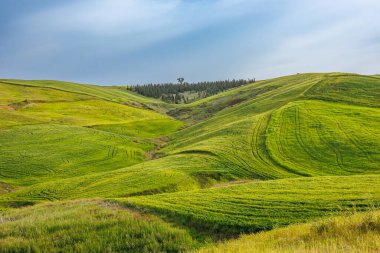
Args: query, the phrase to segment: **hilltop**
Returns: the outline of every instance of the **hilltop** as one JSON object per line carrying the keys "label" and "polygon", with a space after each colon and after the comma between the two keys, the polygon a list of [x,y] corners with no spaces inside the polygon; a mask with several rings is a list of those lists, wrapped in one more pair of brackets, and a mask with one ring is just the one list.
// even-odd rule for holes
{"label": "hilltop", "polygon": [[[70,251],[91,247],[98,253],[106,245],[110,245],[110,251],[134,250],[138,252],[186,251],[221,240],[234,238],[243,233],[253,233],[299,223],[314,221],[327,216],[378,209],[380,205],[380,189],[377,183],[380,179],[380,79],[376,76],[341,73],[315,73],[288,76],[253,82],[186,104],[170,104],[154,98],[149,98],[119,87],[105,87],[56,81],[0,80],[0,225],[1,229],[0,246],[6,253],[37,250],[59,251],[60,245]],[[49,245],[35,239],[35,233],[48,237],[56,233],[64,237]],[[86,228],[99,227],[93,230],[91,237],[103,238],[105,234],[113,234],[108,240],[91,241],[86,235]],[[27,229],[28,233],[11,233],[13,229]],[[133,224],[131,230],[126,230],[119,224]],[[37,221],[35,231],[27,225]],[[86,214],[80,222],[74,219],[82,214]],[[125,245],[119,242],[126,237],[130,238]],[[51,212],[47,218],[36,214]],[[238,245],[247,245],[245,238]],[[154,225],[148,225],[147,221],[153,220]],[[299,227],[289,227],[293,232]],[[270,235],[264,238],[278,238]]]}

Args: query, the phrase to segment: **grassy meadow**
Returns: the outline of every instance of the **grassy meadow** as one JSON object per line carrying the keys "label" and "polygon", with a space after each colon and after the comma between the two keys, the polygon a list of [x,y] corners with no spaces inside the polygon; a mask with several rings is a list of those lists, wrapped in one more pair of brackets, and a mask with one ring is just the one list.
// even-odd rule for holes
{"label": "grassy meadow", "polygon": [[[106,87],[45,80],[0,80],[0,252],[87,252],[90,248],[94,252],[186,252],[200,249],[204,252],[247,252],[254,247],[259,252],[344,252],[380,250],[375,242],[379,235],[377,227],[380,196],[380,80],[375,76],[339,73],[312,73],[281,77],[248,84],[187,104],[171,104],[139,95],[120,87]],[[335,231],[337,236],[326,241]],[[371,210],[370,216],[360,213]],[[352,228],[349,235],[345,228]],[[344,215],[340,219],[330,217]]]}
{"label": "grassy meadow", "polygon": [[343,253],[350,253],[361,252],[365,253],[376,252],[380,251],[380,215],[379,211],[372,211],[370,212],[349,214],[344,216],[325,218],[315,222],[297,225],[293,225],[283,228],[278,228],[268,232],[261,232],[256,234],[243,236],[236,240],[231,240],[215,246],[207,247],[195,252],[200,253],[233,253],[237,252],[242,253],[273,253],[277,252],[292,253],[301,253],[305,252],[316,253],[320,252]]}
{"label": "grassy meadow", "polygon": [[340,104],[329,103],[309,100],[291,103],[274,112],[267,130],[267,137],[266,142],[268,151],[273,159],[287,169],[301,175],[309,176],[320,175],[333,175],[366,174],[379,173],[380,153],[380,128],[377,127],[380,121],[380,113],[379,109]]}
{"label": "grassy meadow", "polygon": [[203,231],[208,230],[213,234],[219,234],[223,237],[235,236],[241,233],[262,231],[295,223],[304,222],[335,213],[354,210],[361,211],[380,207],[380,187],[373,187],[380,181],[380,176],[351,176],[347,177],[318,177],[262,181],[195,191],[153,195],[149,196],[120,199],[118,201],[138,210],[151,210]]}
{"label": "grassy meadow", "polygon": [[163,222],[157,217],[139,214],[99,200],[88,201],[82,200],[70,202],[49,203],[8,213],[4,213],[1,217],[0,244],[0,252],[100,252],[177,252],[189,250],[197,244],[186,230],[177,228]]}

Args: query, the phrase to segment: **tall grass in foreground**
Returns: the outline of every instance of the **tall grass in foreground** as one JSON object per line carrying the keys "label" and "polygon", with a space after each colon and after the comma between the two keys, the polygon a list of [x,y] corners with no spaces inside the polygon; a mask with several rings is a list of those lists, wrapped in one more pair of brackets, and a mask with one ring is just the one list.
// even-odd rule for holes
{"label": "tall grass in foreground", "polygon": [[184,230],[173,227],[161,221],[157,217],[142,215],[99,201],[76,201],[69,202],[52,203],[16,210],[0,215],[0,252],[181,252],[191,249],[195,244],[190,235]]}
{"label": "tall grass in foreground", "polygon": [[262,181],[209,189],[184,192],[170,193],[147,196],[122,198],[116,200],[132,208],[158,213],[185,225],[193,227],[202,232],[207,231],[222,238],[234,236],[244,233],[249,233],[272,229],[298,223],[307,222],[329,215],[355,210],[360,211],[366,211],[380,207],[380,189],[378,185],[380,175],[364,175],[366,176],[324,177],[315,177]]}
{"label": "tall grass in foreground", "polygon": [[243,253],[247,252],[251,253],[278,252],[290,253],[299,252],[327,252],[336,253],[340,252],[344,253],[357,252],[380,252],[380,211],[361,214],[354,214],[349,216],[324,219],[318,222],[299,225],[295,225],[266,232],[250,235],[243,236],[237,240],[233,240],[210,247],[199,250],[198,253],[205,253],[236,252]]}

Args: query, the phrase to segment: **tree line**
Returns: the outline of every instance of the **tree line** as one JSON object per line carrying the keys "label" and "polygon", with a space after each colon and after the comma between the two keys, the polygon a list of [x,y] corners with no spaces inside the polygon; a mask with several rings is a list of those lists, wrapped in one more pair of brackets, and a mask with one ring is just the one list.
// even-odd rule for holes
{"label": "tree line", "polygon": [[207,97],[227,90],[233,88],[241,86],[247,84],[255,82],[255,79],[237,79],[218,81],[207,81],[194,83],[190,83],[184,82],[184,78],[178,78],[178,83],[169,83],[153,84],[153,83],[141,85],[137,85],[127,86],[127,89],[148,97],[157,98],[169,103],[189,103],[199,99]]}

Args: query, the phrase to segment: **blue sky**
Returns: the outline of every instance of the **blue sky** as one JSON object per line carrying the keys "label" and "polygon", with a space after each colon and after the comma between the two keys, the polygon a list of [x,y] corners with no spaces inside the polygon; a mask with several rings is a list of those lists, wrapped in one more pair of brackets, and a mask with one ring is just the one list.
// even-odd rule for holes
{"label": "blue sky", "polygon": [[40,0],[0,0],[0,78],[45,79],[63,80],[106,85],[176,81],[177,76],[183,76],[188,82],[234,78],[252,78],[261,79],[303,72],[328,72],[337,71],[370,74],[380,73],[380,1],[376,0],[220,0],[68,0],[62,1]]}

